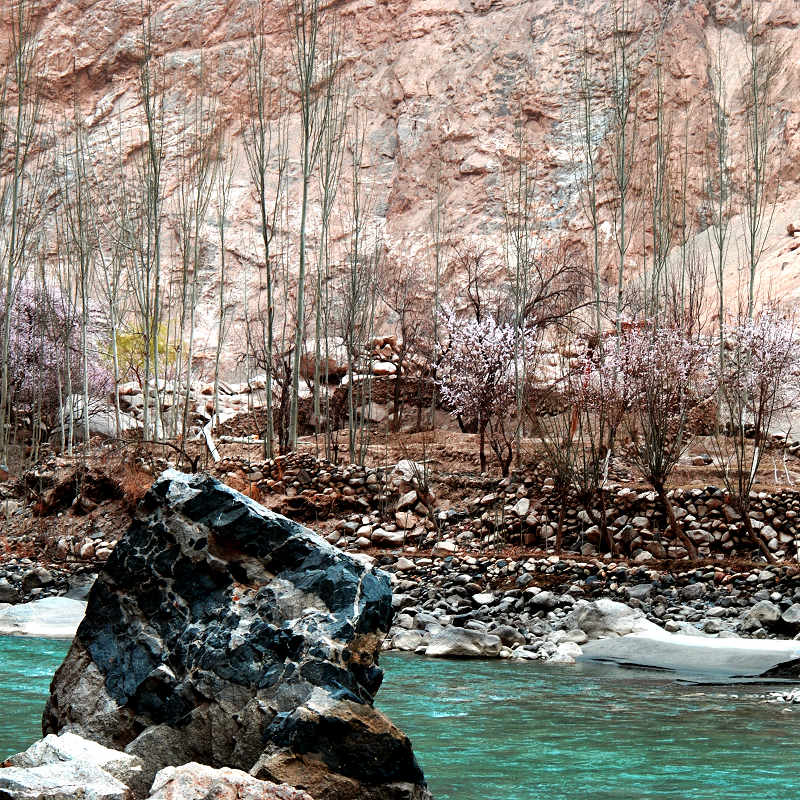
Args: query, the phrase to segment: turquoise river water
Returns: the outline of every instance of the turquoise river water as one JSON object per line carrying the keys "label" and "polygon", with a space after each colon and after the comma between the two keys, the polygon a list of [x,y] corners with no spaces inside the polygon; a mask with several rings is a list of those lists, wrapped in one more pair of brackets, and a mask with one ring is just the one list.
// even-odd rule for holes
{"label": "turquoise river water", "polygon": [[[588,664],[572,666],[486,661],[441,661],[388,653],[381,658],[386,674],[376,704],[411,738],[436,800],[800,800],[800,710],[763,702],[769,687],[738,686],[702,687],[680,684],[652,673]],[[68,648],[64,641],[0,637],[0,758],[20,750],[40,736],[40,719],[51,676]]]}

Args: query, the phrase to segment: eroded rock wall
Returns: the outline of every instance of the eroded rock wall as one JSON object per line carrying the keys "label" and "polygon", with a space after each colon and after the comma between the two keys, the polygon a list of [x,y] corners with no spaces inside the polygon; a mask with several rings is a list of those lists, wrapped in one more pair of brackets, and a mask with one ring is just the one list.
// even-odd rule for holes
{"label": "eroded rock wall", "polygon": [[[343,68],[367,119],[366,165],[370,178],[373,213],[386,238],[389,259],[400,269],[426,262],[431,236],[430,210],[437,195],[442,201],[447,238],[462,246],[475,243],[486,252],[489,275],[501,280],[507,169],[517,150],[515,125],[524,124],[536,177],[536,206],[544,225],[544,238],[562,230],[574,253],[586,249],[589,231],[581,203],[582,170],[576,157],[580,141],[579,120],[580,50],[587,44],[598,101],[596,139],[601,142],[608,131],[607,91],[614,3],[604,0],[390,0],[347,0],[334,6],[342,22]],[[214,112],[238,155],[228,218],[229,297],[242,317],[244,272],[259,266],[256,204],[242,150],[243,115],[247,108],[246,56],[254,4],[243,0],[153,0],[153,50],[159,78],[165,88],[165,186],[168,208],[176,188],[178,143],[189,127],[191,102],[199,96],[215,96]],[[639,155],[646,160],[653,140],[655,52],[661,40],[666,113],[688,162],[691,230],[700,232],[709,224],[701,204],[709,140],[710,77],[717,52],[723,65],[731,126],[731,173],[735,191],[741,189],[743,155],[741,82],[744,75],[743,4],[734,0],[659,2],[636,0],[631,25],[643,101],[638,127]],[[145,142],[137,89],[142,5],[139,0],[42,0],[36,5],[47,118],[57,121],[71,116],[76,95],[89,130],[95,171],[112,181],[116,151],[130,165]],[[797,186],[800,179],[800,6],[793,0],[757,3],[763,25],[782,53],[775,83],[775,114],[769,132],[770,181],[778,201],[762,261],[761,289],[775,298],[800,290],[797,241],[787,236],[787,225],[800,226]],[[217,241],[215,211],[210,206],[203,232],[202,282],[197,312],[197,353],[211,358],[215,334]],[[291,78],[290,44],[282,2],[263,2],[273,78]],[[610,229],[610,183],[606,173],[600,184],[603,259],[613,281],[615,256]],[[298,215],[297,113],[290,118],[289,218],[294,226]],[[740,290],[737,259],[732,255],[727,283],[733,298]],[[643,244],[635,239],[630,249],[630,271],[639,269]],[[458,266],[451,262],[444,280],[457,283]],[[312,242],[320,225],[314,212],[309,221]],[[642,177],[632,191],[641,198],[647,191]],[[600,152],[599,167],[604,172],[609,154]],[[698,248],[708,248],[707,236],[698,237]],[[168,243],[163,250],[167,261],[175,249]],[[742,234],[734,219],[733,238]]]}

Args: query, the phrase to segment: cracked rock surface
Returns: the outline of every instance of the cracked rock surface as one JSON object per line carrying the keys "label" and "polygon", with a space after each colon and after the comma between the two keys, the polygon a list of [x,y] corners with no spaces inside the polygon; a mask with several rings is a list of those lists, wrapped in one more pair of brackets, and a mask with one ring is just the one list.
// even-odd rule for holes
{"label": "cracked rock surface", "polygon": [[270,511],[210,477],[167,471],[156,480],[90,593],[86,616],[64,662],[55,675],[43,720],[44,734],[66,730],[140,757],[150,773],[190,761],[248,771],[256,777],[306,789],[314,798],[414,799],[430,797],[409,740],[371,704],[383,678],[377,657],[393,617],[389,577],[342,552],[305,527]]}

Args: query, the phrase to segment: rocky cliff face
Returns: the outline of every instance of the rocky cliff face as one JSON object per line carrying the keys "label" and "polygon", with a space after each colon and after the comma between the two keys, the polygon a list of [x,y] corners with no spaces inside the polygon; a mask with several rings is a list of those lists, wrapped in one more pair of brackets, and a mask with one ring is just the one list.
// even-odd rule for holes
{"label": "rocky cliff face", "polygon": [[304,527],[269,511],[211,478],[167,471],[158,479],[144,500],[138,516],[109,559],[90,594],[87,611],[68,656],[54,678],[43,722],[44,733],[69,731],[141,758],[151,778],[159,768],[193,761],[249,771],[255,776],[304,788],[317,799],[410,800],[429,796],[408,739],[371,705],[383,677],[376,660],[393,615],[389,577],[338,550]]}
{"label": "rocky cliff face", "polygon": [[[587,45],[602,107],[610,69],[609,39],[614,4],[608,0],[347,0],[334,5],[343,25],[343,68],[368,119],[366,158],[374,215],[384,232],[391,259],[400,266],[427,260],[431,237],[430,212],[436,196],[441,196],[449,238],[462,245],[476,242],[488,252],[487,263],[499,277],[502,259],[504,183],[510,159],[516,152],[515,125],[523,124],[537,181],[536,202],[545,240],[561,230],[576,253],[587,247],[588,227],[581,205],[582,170],[575,157],[580,138],[578,128],[579,50]],[[204,94],[216,96],[216,115],[228,132],[238,157],[228,235],[233,300],[242,304],[242,275],[260,264],[255,226],[256,208],[241,147],[247,101],[245,60],[254,4],[242,0],[152,0],[154,49],[164,80],[167,160],[165,171],[168,194],[175,192],[177,143],[187,127],[189,101]],[[736,0],[659,2],[635,0],[633,24],[638,79],[643,87],[639,153],[645,161],[652,138],[654,64],[657,41],[662,41],[665,105],[673,127],[685,133],[692,230],[701,232],[707,224],[702,205],[712,64],[718,54],[725,71],[732,140],[730,169],[735,183],[740,180],[743,153],[741,84],[744,64],[742,4]],[[137,95],[141,0],[39,1],[37,7],[49,118],[71,116],[75,91],[88,124],[98,172],[110,174],[113,149],[129,160],[142,146],[144,133]],[[799,291],[800,246],[786,236],[787,223],[800,223],[797,189],[800,173],[800,6],[793,0],[758,3],[764,28],[783,53],[775,83],[775,113],[769,130],[770,178],[778,202],[763,262],[762,290],[776,296]],[[218,247],[211,208],[204,233],[206,262],[198,311],[199,347],[213,340]],[[263,3],[275,75],[291,75],[290,44],[281,2]],[[291,159],[288,219],[296,229],[299,193],[297,113],[290,114]],[[600,190],[601,217],[610,218],[607,178]],[[601,142],[607,131],[608,110],[601,107],[596,135]],[[737,292],[737,264],[733,245],[729,279],[732,295]],[[613,263],[613,243],[606,228],[603,236],[604,260]],[[635,242],[630,253],[630,270],[637,269],[643,245]]]}

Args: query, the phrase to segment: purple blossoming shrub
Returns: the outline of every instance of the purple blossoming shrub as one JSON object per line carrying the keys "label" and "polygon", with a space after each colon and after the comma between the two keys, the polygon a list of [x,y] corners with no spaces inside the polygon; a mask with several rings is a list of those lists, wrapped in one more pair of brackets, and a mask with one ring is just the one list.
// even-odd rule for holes
{"label": "purple blossoming shrub", "polygon": [[[58,423],[60,413],[59,396],[65,402],[68,391],[68,374],[72,394],[81,394],[83,389],[83,367],[80,322],[74,307],[62,293],[54,289],[46,289],[25,279],[16,288],[10,310],[8,349],[8,399],[13,424],[26,427],[37,422],[49,433]],[[92,323],[88,343],[88,384],[90,397],[101,397],[111,390],[112,379],[98,348],[97,325]],[[5,330],[5,293],[0,291],[0,332]]]}

